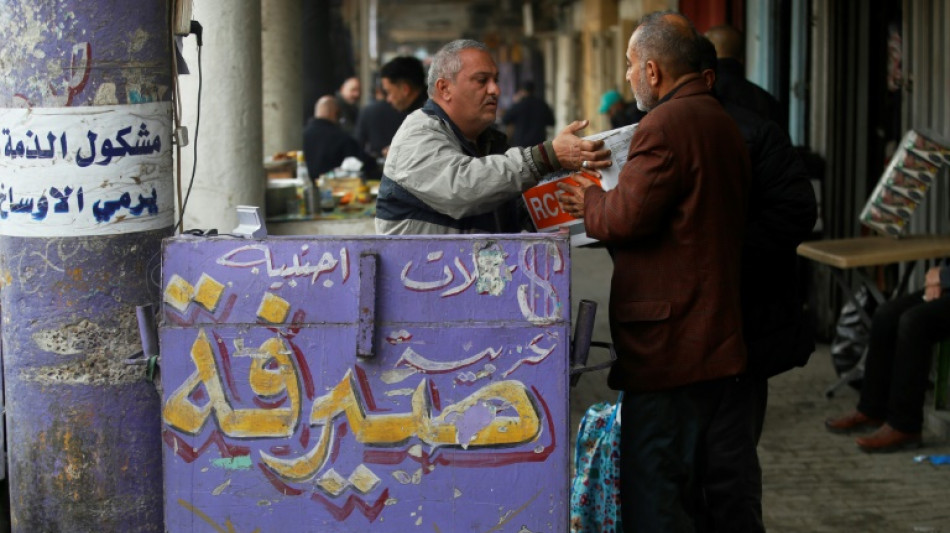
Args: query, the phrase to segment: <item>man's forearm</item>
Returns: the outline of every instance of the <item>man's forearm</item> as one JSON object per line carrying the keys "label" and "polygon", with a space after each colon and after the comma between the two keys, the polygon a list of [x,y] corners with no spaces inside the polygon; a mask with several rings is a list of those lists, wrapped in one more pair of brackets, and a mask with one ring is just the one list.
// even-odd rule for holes
{"label": "man's forearm", "polygon": [[534,164],[534,169],[538,170],[538,177],[563,169],[556,155],[552,141],[545,141],[537,145],[530,147],[528,154]]}

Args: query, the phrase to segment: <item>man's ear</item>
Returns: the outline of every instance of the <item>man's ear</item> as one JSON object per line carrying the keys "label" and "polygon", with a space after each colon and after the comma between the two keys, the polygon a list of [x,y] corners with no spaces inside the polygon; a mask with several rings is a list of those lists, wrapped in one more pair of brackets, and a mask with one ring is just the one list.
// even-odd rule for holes
{"label": "man's ear", "polygon": [[443,78],[438,78],[435,84],[436,93],[441,99],[445,100],[449,100],[451,95],[450,84],[448,81]]}
{"label": "man's ear", "polygon": [[709,90],[713,90],[715,83],[716,79],[716,75],[714,69],[703,69],[702,74],[703,78]]}
{"label": "man's ear", "polygon": [[651,59],[646,62],[645,68],[647,80],[651,87],[658,87],[662,80],[662,73],[657,63]]}

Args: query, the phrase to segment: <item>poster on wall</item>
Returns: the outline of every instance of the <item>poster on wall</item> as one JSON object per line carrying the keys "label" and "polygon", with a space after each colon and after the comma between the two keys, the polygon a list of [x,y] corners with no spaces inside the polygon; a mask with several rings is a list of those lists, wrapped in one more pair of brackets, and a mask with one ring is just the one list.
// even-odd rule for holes
{"label": "poster on wall", "polygon": [[44,237],[102,235],[148,231],[172,226],[174,222],[174,195],[172,175],[171,102],[108,106],[16,109],[0,109],[0,235],[27,237]]}
{"label": "poster on wall", "polygon": [[926,134],[910,129],[903,137],[897,150],[887,166],[860,215],[860,220],[862,224],[882,234],[894,237],[904,235],[910,219],[917,207],[923,201],[942,167],[950,166],[950,143],[931,133]]}

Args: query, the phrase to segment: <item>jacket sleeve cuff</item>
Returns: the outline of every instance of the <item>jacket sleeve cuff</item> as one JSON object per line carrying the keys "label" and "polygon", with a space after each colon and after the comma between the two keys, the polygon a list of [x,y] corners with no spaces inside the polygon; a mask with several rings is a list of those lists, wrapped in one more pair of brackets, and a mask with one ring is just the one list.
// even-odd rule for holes
{"label": "jacket sleeve cuff", "polygon": [[531,147],[530,153],[536,168],[541,169],[542,175],[557,171],[562,168],[557,158],[551,141],[546,141],[535,146]]}

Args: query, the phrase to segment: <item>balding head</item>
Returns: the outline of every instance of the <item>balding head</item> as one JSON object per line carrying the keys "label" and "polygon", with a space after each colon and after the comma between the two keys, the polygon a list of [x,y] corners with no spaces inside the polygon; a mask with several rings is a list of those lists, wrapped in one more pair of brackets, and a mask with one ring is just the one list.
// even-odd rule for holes
{"label": "balding head", "polygon": [[626,78],[630,84],[640,110],[648,111],[657,105],[662,98],[681,83],[688,82],[689,78],[699,73],[700,68],[697,42],[698,35],[689,20],[678,13],[667,11],[651,13],[643,17],[639,25],[631,36],[626,54],[628,63]]}
{"label": "balding head", "polygon": [[339,116],[339,107],[334,97],[330,95],[327,95],[322,97],[316,102],[314,116],[319,119],[325,119],[334,122],[338,122]]}
{"label": "balding head", "polygon": [[672,78],[678,78],[686,74],[699,72],[699,60],[696,44],[697,34],[691,22],[681,14],[667,11],[645,15],[631,37],[630,46],[643,66],[648,61],[657,62]]}
{"label": "balding head", "polygon": [[742,61],[744,53],[744,47],[742,34],[732,26],[724,25],[711,28],[707,31],[705,35],[715,46],[717,57],[722,58],[730,58]]}

